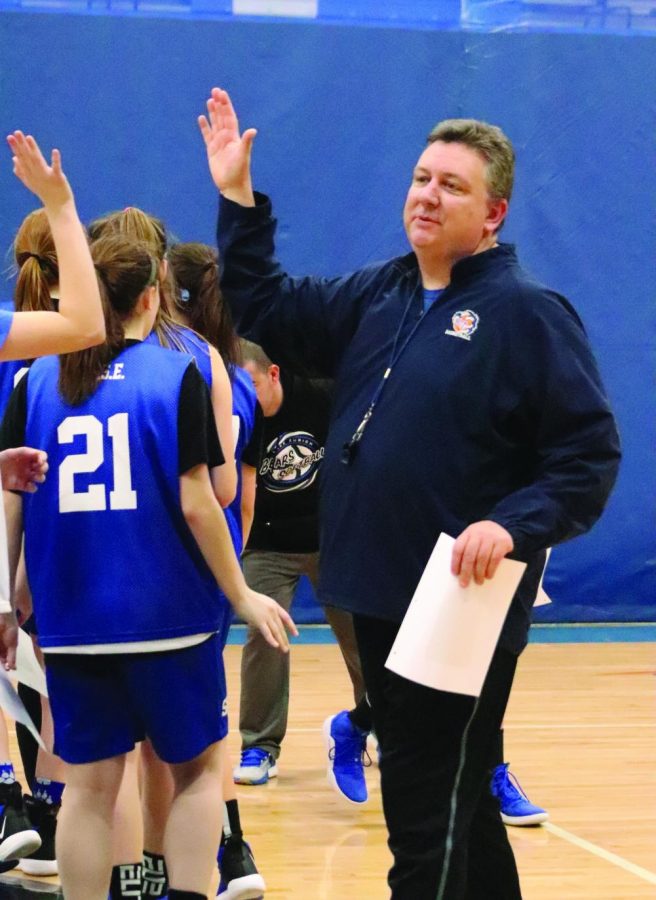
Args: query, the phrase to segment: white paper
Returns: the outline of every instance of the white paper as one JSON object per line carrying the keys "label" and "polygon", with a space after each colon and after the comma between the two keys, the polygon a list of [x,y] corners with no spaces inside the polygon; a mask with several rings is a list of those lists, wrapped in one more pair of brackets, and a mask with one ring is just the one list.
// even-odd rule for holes
{"label": "white paper", "polygon": [[9,675],[2,665],[0,668],[0,708],[7,713],[9,717],[21,723],[27,727],[39,745],[44,749],[46,749],[40,735],[10,680]]}
{"label": "white paper", "polygon": [[16,658],[16,673],[17,680],[37,691],[44,696],[48,697],[45,674],[36,656],[32,639],[21,627],[19,634]]}
{"label": "white paper", "polygon": [[473,582],[466,588],[462,588],[450,570],[454,538],[441,534],[425,569],[387,660],[386,667],[409,680],[443,691],[479,697],[510,604],[526,567],[524,563],[505,559],[501,561],[494,578],[479,586]]}
{"label": "white paper", "polygon": [[6,613],[11,612],[9,577],[8,548],[6,524],[4,510],[4,504],[2,492],[2,484],[0,479],[0,613]]}
{"label": "white paper", "polygon": [[545,564],[537,591],[534,607],[537,607],[551,604],[552,600],[547,594],[543,587],[544,577],[551,553],[551,548],[548,548],[546,552]]}

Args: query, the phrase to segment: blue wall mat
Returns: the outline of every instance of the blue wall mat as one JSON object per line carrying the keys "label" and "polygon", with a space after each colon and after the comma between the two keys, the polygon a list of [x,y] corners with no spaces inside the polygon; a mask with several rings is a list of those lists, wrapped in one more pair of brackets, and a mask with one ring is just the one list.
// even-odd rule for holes
{"label": "blue wall mat", "polygon": [[[656,119],[656,45],[653,38],[574,34],[489,34],[277,22],[211,21],[13,13],[0,14],[0,117],[4,133],[16,127],[34,131],[46,146],[59,145],[85,218],[133,203],[162,215],[179,238],[212,241],[216,203],[195,121],[211,84],[225,85],[233,93],[243,124],[260,128],[254,151],[255,185],[271,193],[280,222],[278,249],[289,271],[337,273],[406,249],[400,214],[410,172],[430,126],[445,116],[471,115],[502,124],[518,150],[517,187],[505,238],[517,241],[522,260],[535,274],[570,297],[586,322],[622,430],[625,458],[617,489],[605,516],[590,535],[554,551],[546,587],[558,603],[538,615],[543,620],[653,620],[656,616],[656,545],[653,532],[656,474],[654,247],[656,243],[656,177],[653,124]],[[6,158],[1,177],[0,248],[8,247],[13,231],[33,203],[13,178]]]}

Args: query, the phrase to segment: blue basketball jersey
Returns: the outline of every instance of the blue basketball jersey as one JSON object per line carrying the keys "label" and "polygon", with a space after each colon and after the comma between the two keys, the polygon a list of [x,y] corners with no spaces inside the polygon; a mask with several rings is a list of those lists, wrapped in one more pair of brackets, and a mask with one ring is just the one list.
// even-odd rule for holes
{"label": "blue basketball jersey", "polygon": [[[242,485],[241,458],[253,432],[257,399],[252,380],[246,371],[238,367],[234,367],[232,385],[232,401],[235,454],[237,470],[237,489],[235,498],[224,511],[235,553],[240,559],[243,547],[243,539],[241,505]],[[220,636],[221,643],[226,644],[229,626],[232,619],[232,609],[226,625]]]}
{"label": "blue basketball jersey", "polygon": [[178,465],[178,404],[182,380],[190,363],[189,356],[144,343],[128,346],[110,365],[94,394],[78,406],[68,406],[56,389],[60,363],[54,356],[36,361],[28,374],[26,443],[48,451],[51,472],[37,493],[24,498],[26,560],[41,644],[45,647],[154,640],[223,630],[229,609],[184,519],[180,505]]}
{"label": "blue basketball jersey", "polygon": [[14,361],[0,362],[0,417],[3,415],[14,387],[15,387],[21,377],[27,373],[29,366],[23,361],[18,360]]}
{"label": "blue basketball jersey", "polygon": [[4,345],[12,325],[14,312],[12,310],[0,309],[0,348]]}
{"label": "blue basketball jersey", "polygon": [[[210,351],[208,342],[190,328],[177,324],[169,328],[182,346],[184,352],[189,353],[195,360],[199,370],[211,391],[212,385],[212,379]],[[154,331],[145,339],[145,343],[160,345],[158,334]],[[174,342],[170,349],[181,350]]]}
{"label": "blue basketball jersey", "polygon": [[241,555],[243,542],[241,508],[242,481],[241,476],[241,458],[252,434],[255,420],[256,394],[251,377],[245,370],[235,366],[232,383],[232,399],[233,423],[235,434],[235,457],[237,465],[237,490],[235,498],[225,511],[227,521],[237,556]]}

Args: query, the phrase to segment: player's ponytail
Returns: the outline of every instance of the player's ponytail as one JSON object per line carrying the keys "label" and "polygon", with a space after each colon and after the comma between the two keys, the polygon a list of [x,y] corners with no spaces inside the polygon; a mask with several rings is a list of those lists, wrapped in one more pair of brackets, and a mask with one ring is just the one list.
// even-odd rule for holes
{"label": "player's ponytail", "polygon": [[56,308],[56,300],[51,299],[51,291],[58,286],[59,274],[57,257],[50,227],[45,209],[37,209],[26,217],[20,227],[14,240],[13,249],[17,273],[14,292],[14,306],[17,311],[50,311]]}
{"label": "player's ponytail", "polygon": [[78,405],[88,398],[96,390],[99,380],[112,360],[125,346],[124,321],[130,318],[143,291],[157,281],[157,261],[151,254],[148,246],[116,233],[99,239],[91,245],[91,253],[99,279],[106,326],[106,340],[102,345],[60,357],[59,391],[70,405]]}
{"label": "player's ponytail", "polygon": [[231,377],[234,367],[241,361],[238,341],[229,308],[222,298],[219,278],[218,255],[215,249],[208,245],[196,242],[175,244],[170,250],[168,256],[176,287],[174,301],[186,324],[201,335],[218,350]]}

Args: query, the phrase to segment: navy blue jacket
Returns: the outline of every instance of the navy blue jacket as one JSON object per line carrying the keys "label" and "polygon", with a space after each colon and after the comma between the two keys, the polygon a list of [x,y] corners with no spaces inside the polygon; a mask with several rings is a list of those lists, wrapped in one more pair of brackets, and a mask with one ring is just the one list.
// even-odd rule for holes
{"label": "navy blue jacket", "polygon": [[[440,531],[455,537],[469,524],[488,518],[508,529],[515,543],[514,557],[529,563],[502,631],[501,645],[517,653],[524,647],[546,548],[587,531],[601,514],[616,476],[620,454],[617,431],[581,320],[566,299],[532,280],[519,266],[512,246],[505,244],[459,261],[453,268],[450,284],[422,317],[422,282],[414,253],[335,278],[291,278],[283,272],[274,257],[275,222],[268,199],[258,193],[254,209],[221,200],[218,229],[223,291],[231,306],[240,333],[261,344],[271,358],[284,367],[308,369],[335,380],[334,404],[322,473],[320,599],[324,603],[389,621],[401,621]],[[342,448],[356,430],[388,366],[396,337],[398,349],[415,326],[416,331],[396,362],[350,466],[342,463]]]}

